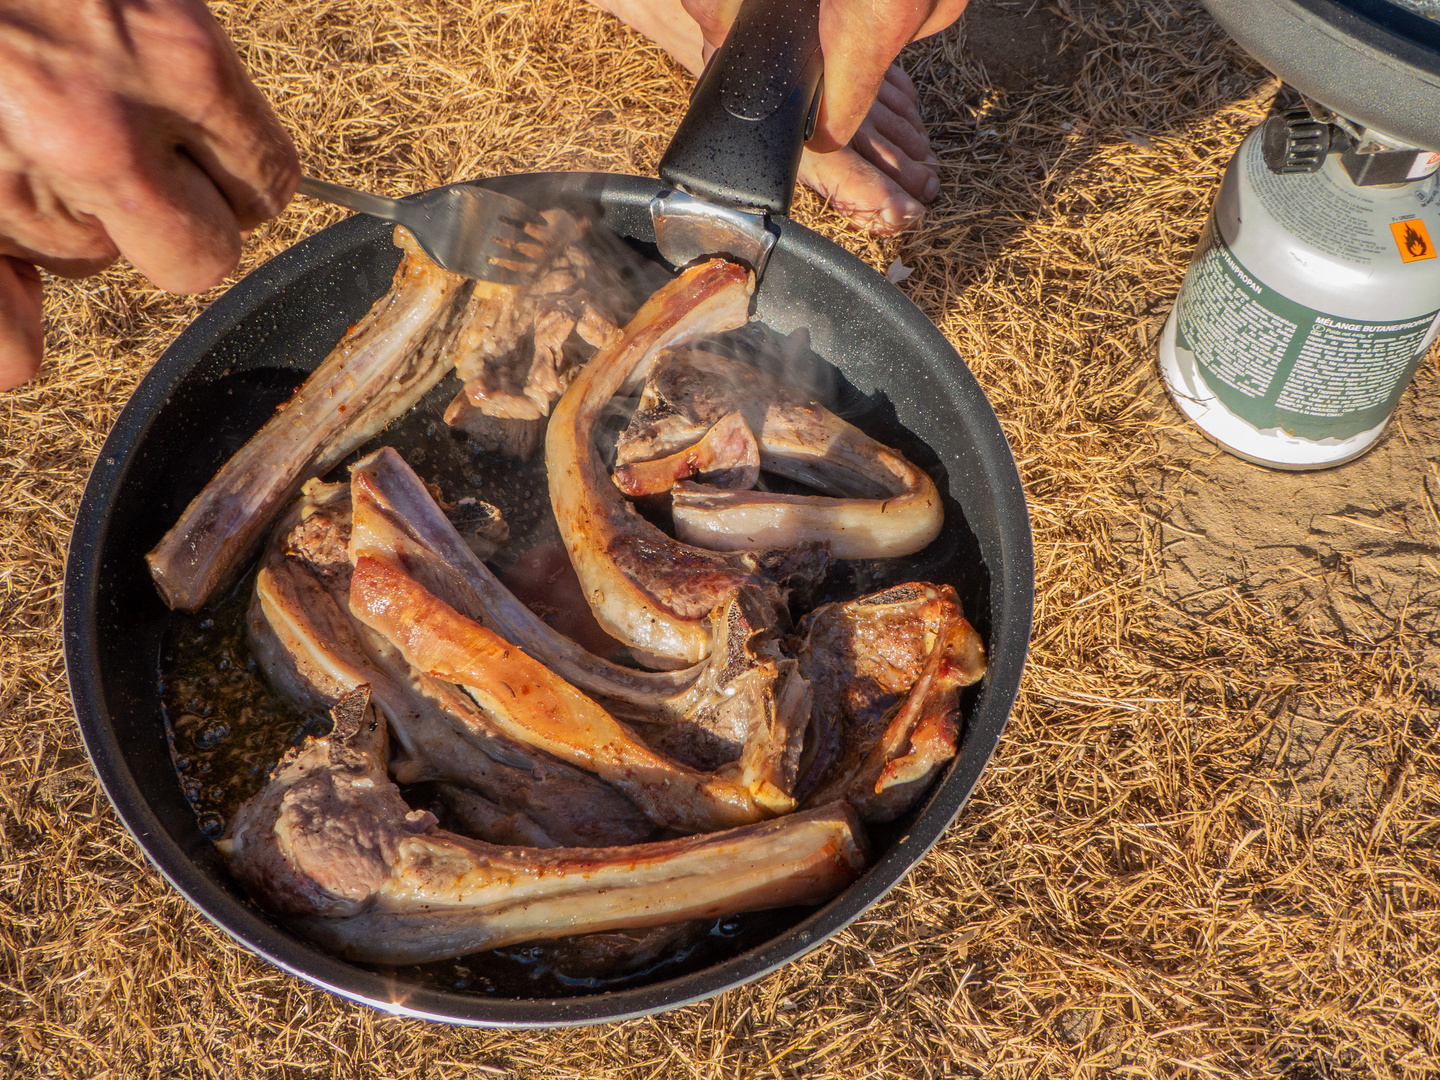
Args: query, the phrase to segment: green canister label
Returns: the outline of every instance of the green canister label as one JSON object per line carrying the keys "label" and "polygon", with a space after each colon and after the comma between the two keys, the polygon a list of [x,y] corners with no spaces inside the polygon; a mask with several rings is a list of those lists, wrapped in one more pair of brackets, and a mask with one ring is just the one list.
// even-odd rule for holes
{"label": "green canister label", "polygon": [[1306,440],[1345,439],[1377,426],[1389,415],[1422,360],[1425,344],[1439,311],[1403,320],[1365,322],[1335,317],[1294,302],[1252,277],[1236,259],[1211,219],[1177,301],[1177,348],[1191,352],[1210,389],[1228,409],[1259,429],[1276,428]]}

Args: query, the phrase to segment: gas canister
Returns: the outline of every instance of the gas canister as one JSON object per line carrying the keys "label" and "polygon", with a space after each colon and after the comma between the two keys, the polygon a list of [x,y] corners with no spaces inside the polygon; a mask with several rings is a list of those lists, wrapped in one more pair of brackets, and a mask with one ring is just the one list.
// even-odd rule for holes
{"label": "gas canister", "polygon": [[1351,148],[1342,156],[1305,143],[1273,121],[1248,135],[1225,172],[1217,199],[1159,344],[1160,367],[1169,393],[1181,411],[1221,447],[1249,461],[1285,469],[1321,469],[1353,459],[1375,444],[1434,338],[1440,318],[1440,189],[1435,171],[1440,155],[1417,151],[1399,155],[1391,149],[1368,158]]}

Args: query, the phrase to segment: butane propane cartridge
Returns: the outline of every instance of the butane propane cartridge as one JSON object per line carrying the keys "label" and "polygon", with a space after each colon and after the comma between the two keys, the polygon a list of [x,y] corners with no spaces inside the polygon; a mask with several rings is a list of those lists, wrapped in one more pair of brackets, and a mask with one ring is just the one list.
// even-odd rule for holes
{"label": "butane propane cartridge", "polygon": [[1359,131],[1313,106],[1275,114],[1247,137],[1226,170],[1216,202],[1161,338],[1159,356],[1162,375],[1176,406],[1222,448],[1253,462],[1284,469],[1315,469],[1337,465],[1361,455],[1377,441],[1440,326],[1440,217],[1439,154],[1396,144],[1379,133]]}

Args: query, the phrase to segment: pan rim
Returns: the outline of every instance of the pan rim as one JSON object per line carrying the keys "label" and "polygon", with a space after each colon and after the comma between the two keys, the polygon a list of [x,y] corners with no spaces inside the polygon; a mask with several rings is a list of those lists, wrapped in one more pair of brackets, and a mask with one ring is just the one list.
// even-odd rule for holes
{"label": "pan rim", "polygon": [[[936,387],[956,414],[963,413],[957,389],[988,411],[982,465],[1002,523],[998,564],[987,557],[992,597],[999,591],[1005,603],[993,604],[989,668],[955,762],[929,792],[907,832],[839,896],[776,937],[715,965],[638,987],[562,998],[496,998],[424,988],[344,962],[295,936],[211,879],[161,823],[126,762],[104,693],[97,638],[99,575],[113,506],[151,427],[178,383],[245,319],[327,259],[371,241],[376,223],[353,216],[292,245],[242,279],[184,329],[145,375],[108,434],[85,487],[66,559],[63,608],[64,653],[72,701],[89,760],[117,815],[161,876],[214,925],[255,955],[319,988],[392,1014],[471,1026],[526,1029],[561,1027],[630,1019],[692,1004],[757,979],[812,951],[850,924],[899,884],[943,835],[963,808],[1001,737],[1019,690],[1033,616],[1033,546],[1023,487],[1003,429],[969,368],[930,320],[893,285],[849,252],[798,224],[782,219],[780,242],[828,273],[860,274],[868,289],[900,309],[908,325],[937,336],[955,357],[954,386]],[[639,211],[663,186],[655,179],[610,173],[531,173],[477,181],[504,191],[563,176],[604,205]]]}

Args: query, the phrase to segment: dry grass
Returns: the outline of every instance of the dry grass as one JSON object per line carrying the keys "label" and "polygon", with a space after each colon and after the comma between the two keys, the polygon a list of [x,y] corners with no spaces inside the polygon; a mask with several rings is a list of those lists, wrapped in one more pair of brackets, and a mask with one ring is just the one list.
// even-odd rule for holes
{"label": "dry grass", "polygon": [[[797,212],[881,267],[898,254],[917,271],[905,286],[971,362],[1007,427],[1032,501],[1039,601],[1030,668],[1006,739],[961,821],[907,882],[857,926],[800,964],[712,1002],[649,1021],[549,1034],[484,1033],[391,1019],[312,990],[234,947],[164,885],[114,819],[81,751],[62,675],[59,596],[66,536],[86,472],[129,389],[206,300],[165,297],[125,270],[49,289],[49,362],[41,379],[0,399],[0,1055],[7,1075],[82,1077],[704,1077],[1423,1076],[1440,1074],[1440,796],[1434,728],[1440,709],[1440,417],[1434,360],[1419,376],[1390,435],[1367,460],[1323,479],[1276,477],[1217,455],[1182,427],[1153,387],[1152,344],[1202,221],[1221,163],[1262,113],[1274,85],[1216,32],[1195,3],[1058,0],[1032,14],[1068,31],[1088,53],[1074,87],[997,91],[954,31],[908,52],[945,170],[946,192],[918,236],[880,244],[849,233],[808,196]],[[476,174],[557,167],[650,172],[685,98],[686,80],[653,49],[576,0],[214,0],[315,173],[396,193]],[[254,240],[244,270],[331,218],[301,203]]]}

